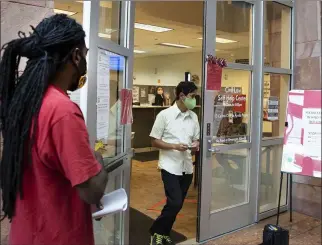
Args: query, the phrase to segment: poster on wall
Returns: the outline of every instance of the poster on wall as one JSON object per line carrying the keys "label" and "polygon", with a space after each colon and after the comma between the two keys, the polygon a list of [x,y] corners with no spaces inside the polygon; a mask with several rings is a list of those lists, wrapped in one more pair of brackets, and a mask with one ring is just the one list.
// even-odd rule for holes
{"label": "poster on wall", "polygon": [[284,133],[284,141],[282,163],[281,171],[284,172],[308,176],[321,178],[321,90],[293,90],[289,92],[287,110],[287,126]]}
{"label": "poster on wall", "polygon": [[108,139],[109,124],[108,126],[109,119],[110,101],[110,54],[108,51],[98,48],[97,73],[97,139],[99,140]]}

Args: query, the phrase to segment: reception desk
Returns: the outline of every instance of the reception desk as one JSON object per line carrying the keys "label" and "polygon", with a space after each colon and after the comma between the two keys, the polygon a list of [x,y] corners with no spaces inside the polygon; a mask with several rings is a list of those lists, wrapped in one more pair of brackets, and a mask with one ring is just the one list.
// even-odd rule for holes
{"label": "reception desk", "polygon": [[[132,130],[135,134],[133,145],[135,152],[144,152],[153,151],[151,143],[151,139],[149,136],[157,115],[164,109],[168,108],[168,106],[133,106],[133,121]],[[194,111],[198,116],[200,120],[201,111],[199,106],[194,109]]]}

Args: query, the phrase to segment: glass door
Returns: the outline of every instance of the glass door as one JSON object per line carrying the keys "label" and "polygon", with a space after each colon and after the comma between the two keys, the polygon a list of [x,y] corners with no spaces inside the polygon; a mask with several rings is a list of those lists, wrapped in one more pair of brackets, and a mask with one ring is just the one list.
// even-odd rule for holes
{"label": "glass door", "polygon": [[[123,103],[122,96],[122,89],[132,89],[133,65],[133,45],[134,15],[134,2],[130,1],[83,1],[83,25],[86,32],[86,41],[89,48],[88,61],[88,83],[80,92],[80,105],[85,116],[92,146],[103,155],[105,169],[108,173],[109,177],[108,183],[106,189],[106,194],[120,188],[125,188],[129,197],[130,183],[130,172],[132,152],[131,149],[131,124],[121,124],[121,114]],[[128,244],[129,234],[129,211],[105,217],[98,221],[94,221],[95,243],[100,245],[121,244]]]}
{"label": "glass door", "polygon": [[213,91],[207,90],[207,72],[205,63],[202,129],[202,148],[201,157],[202,161],[201,172],[200,201],[198,227],[198,241],[202,242],[215,237],[234,231],[252,224],[257,221],[259,160],[259,130],[256,118],[260,118],[260,96],[256,96],[260,88],[256,85],[254,72],[257,68],[252,65],[256,58],[253,54],[253,16],[255,5],[250,1],[207,1],[205,13],[204,56],[211,55],[226,59],[228,63],[222,74],[221,91]]}

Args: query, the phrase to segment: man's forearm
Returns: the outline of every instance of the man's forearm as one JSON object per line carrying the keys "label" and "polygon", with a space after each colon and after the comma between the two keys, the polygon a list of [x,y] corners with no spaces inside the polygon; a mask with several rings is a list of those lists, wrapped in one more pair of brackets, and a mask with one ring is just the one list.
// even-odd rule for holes
{"label": "man's forearm", "polygon": [[152,142],[152,146],[162,150],[173,150],[175,149],[175,145],[173,144],[167,143],[159,139],[153,139]]}

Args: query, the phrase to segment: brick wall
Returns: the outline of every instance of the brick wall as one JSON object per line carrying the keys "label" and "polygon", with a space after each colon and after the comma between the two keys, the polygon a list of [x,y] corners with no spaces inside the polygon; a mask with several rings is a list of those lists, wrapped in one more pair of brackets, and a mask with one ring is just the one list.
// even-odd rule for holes
{"label": "brick wall", "polygon": [[[321,1],[304,1],[300,0],[296,2],[296,49],[295,53],[296,59],[295,66],[295,89],[321,89],[321,27],[321,19],[322,15],[321,10]],[[321,179],[305,177],[303,176],[294,176],[293,187],[293,205],[295,210],[317,218],[321,218]]]}

